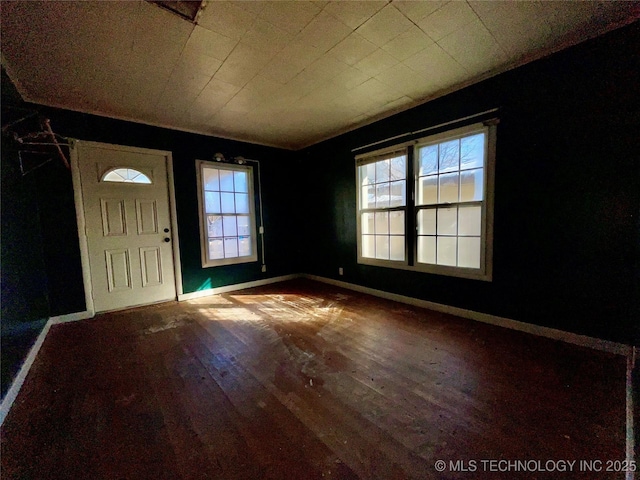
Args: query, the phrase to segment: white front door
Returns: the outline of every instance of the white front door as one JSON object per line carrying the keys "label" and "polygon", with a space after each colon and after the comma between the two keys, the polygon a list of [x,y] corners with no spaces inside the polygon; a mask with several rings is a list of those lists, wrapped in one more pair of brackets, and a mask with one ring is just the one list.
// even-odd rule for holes
{"label": "white front door", "polygon": [[168,159],[166,154],[151,150],[78,141],[76,145],[82,192],[93,302],[96,312],[111,310],[174,299],[176,295],[173,256],[167,168]]}

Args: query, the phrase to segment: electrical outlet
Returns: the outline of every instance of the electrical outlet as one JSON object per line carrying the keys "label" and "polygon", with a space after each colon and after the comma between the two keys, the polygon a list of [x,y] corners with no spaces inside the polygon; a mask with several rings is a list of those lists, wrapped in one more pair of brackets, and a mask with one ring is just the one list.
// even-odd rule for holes
{"label": "electrical outlet", "polygon": [[266,272],[267,268],[266,265],[262,265],[262,272]]}
{"label": "electrical outlet", "polygon": [[339,275],[341,275],[341,277],[344,273],[343,267],[339,267]]}

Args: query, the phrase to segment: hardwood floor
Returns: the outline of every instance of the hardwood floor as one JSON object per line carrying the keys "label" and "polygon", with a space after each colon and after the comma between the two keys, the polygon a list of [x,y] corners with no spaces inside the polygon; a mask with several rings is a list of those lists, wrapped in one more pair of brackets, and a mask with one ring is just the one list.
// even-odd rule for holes
{"label": "hardwood floor", "polygon": [[[488,460],[572,460],[625,460],[625,358],[400,304],[305,280],[298,280],[180,303],[170,303],[102,315],[90,320],[53,326],[2,429],[2,479],[407,479],[517,479],[624,478],[623,473],[580,472],[578,462],[567,472],[492,471]],[[474,461],[476,471],[452,472],[450,461],[469,469]],[[434,468],[436,459],[447,462],[443,473]]]}

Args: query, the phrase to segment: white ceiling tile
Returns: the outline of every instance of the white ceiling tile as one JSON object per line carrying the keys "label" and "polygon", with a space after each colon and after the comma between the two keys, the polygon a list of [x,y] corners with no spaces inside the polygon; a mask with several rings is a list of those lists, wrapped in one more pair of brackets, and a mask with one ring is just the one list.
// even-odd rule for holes
{"label": "white ceiling tile", "polygon": [[387,1],[332,1],[325,7],[325,11],[339,19],[352,29],[356,29],[386,5]]}
{"label": "white ceiling tile", "polygon": [[313,2],[299,1],[268,1],[260,13],[260,17],[272,24],[290,32],[295,34],[303,30],[311,21],[314,17],[320,13],[322,7]]}
{"label": "white ceiling tile", "polygon": [[293,34],[273,25],[266,21],[259,18],[254,21],[250,29],[246,32],[242,39],[242,43],[253,47],[257,49],[262,50],[275,54],[284,48],[293,38]]}
{"label": "white ceiling tile", "polygon": [[200,94],[196,101],[203,103],[211,102],[213,103],[220,102],[225,103],[231,99],[242,88],[215,78],[213,78],[205,87]]}
{"label": "white ceiling tile", "polygon": [[508,7],[512,3],[516,3],[511,0],[467,0],[467,2],[469,5],[479,17],[483,18],[483,16],[489,14],[497,9]]}
{"label": "white ceiling tile", "polygon": [[349,65],[329,55],[325,55],[309,66],[304,70],[308,73],[320,79],[329,80],[348,70],[349,69]]}
{"label": "white ceiling tile", "polygon": [[176,64],[176,68],[192,71],[191,72],[209,76],[209,78],[213,76],[222,64],[222,61],[209,56],[204,55],[197,53],[192,53],[184,50]]}
{"label": "white ceiling tile", "polygon": [[300,32],[296,38],[299,41],[320,49],[324,52],[326,52],[349,35],[352,30],[339,20],[325,12],[321,12]]}
{"label": "white ceiling tile", "polygon": [[462,1],[451,1],[418,22],[417,25],[428,35],[433,39],[437,41],[449,34],[460,29],[477,18],[476,14],[466,2]]}
{"label": "white ceiling tile", "polygon": [[394,38],[408,29],[414,24],[410,21],[391,4],[389,4],[382,9],[357,29],[357,32],[370,41],[380,47],[384,45]]}
{"label": "white ceiling tile", "polygon": [[234,39],[240,39],[251,26],[256,17],[256,13],[239,7],[236,2],[218,1],[207,2],[201,12],[198,22],[199,25],[213,31]]}
{"label": "white ceiling tile", "polygon": [[278,82],[272,80],[264,76],[261,73],[257,75],[246,84],[244,88],[249,89],[266,97],[270,97],[272,95],[277,93],[282,86],[282,84]]}
{"label": "white ceiling tile", "polygon": [[191,53],[195,53],[208,56],[223,61],[226,59],[238,42],[238,40],[230,38],[215,32],[209,30],[200,26],[196,26],[190,36],[184,50],[187,54]]}
{"label": "white ceiling tile", "polygon": [[506,62],[506,56],[494,38],[478,18],[461,29],[445,37],[437,43],[472,75],[478,75],[502,65]]}
{"label": "white ceiling tile", "polygon": [[354,88],[368,80],[371,76],[353,67],[349,66],[345,71],[332,78],[332,82],[333,82],[348,89]]}
{"label": "white ceiling tile", "polygon": [[[401,12],[410,19],[416,23],[428,15],[432,13],[447,3],[448,0],[443,1],[431,0],[426,1],[410,0],[407,1],[403,0],[393,0],[392,4]],[[491,3],[491,1],[483,0],[487,3]]]}
{"label": "white ceiling tile", "polygon": [[170,77],[164,89],[163,96],[165,98],[171,96],[183,99],[188,96],[195,99],[209,82],[212,77],[190,71],[186,69],[176,68]]}
{"label": "white ceiling tile", "polygon": [[274,58],[260,71],[260,75],[272,81],[277,82],[280,84],[285,84],[293,78],[305,68],[302,66],[296,65],[279,58]]}
{"label": "white ceiling tile", "polygon": [[275,56],[273,60],[283,60],[297,66],[303,68],[309,65],[322,56],[326,50],[307,44],[300,40],[295,39]]}
{"label": "white ceiling tile", "polygon": [[405,65],[401,63],[380,73],[374,78],[389,86],[395,88],[399,91],[412,98],[422,98],[428,93],[426,90],[427,84],[425,80],[425,74],[416,72]]}
{"label": "white ceiling tile", "polygon": [[347,64],[352,65],[356,63],[377,49],[376,45],[370,42],[356,32],[353,32],[329,51],[328,53],[338,59]]}
{"label": "white ceiling tile", "polygon": [[304,70],[286,84],[281,93],[286,94],[292,98],[299,98],[309,93],[316,88],[327,79],[319,78],[316,74],[306,70]]}
{"label": "white ceiling tile", "polygon": [[434,84],[443,84],[449,80],[455,82],[459,82],[466,77],[466,70],[437,44],[433,44],[403,62],[408,67],[417,72],[425,75],[425,83]]}
{"label": "white ceiling tile", "polygon": [[388,53],[381,49],[378,49],[359,62],[354,65],[354,67],[372,77],[385,70],[399,63],[397,59]]}
{"label": "white ceiling tile", "polygon": [[428,45],[433,44],[433,40],[417,27],[413,24],[409,29],[382,46],[382,49],[389,53],[397,59],[403,61],[427,47]]}
{"label": "white ceiling tile", "polygon": [[250,80],[268,63],[270,56],[263,51],[254,48],[241,42],[237,45],[233,51],[227,58],[215,75],[215,78],[237,86],[242,87]]}
{"label": "white ceiling tile", "polygon": [[259,15],[263,10],[268,3],[271,3],[271,0],[253,0],[249,1],[241,1],[235,2],[235,5],[244,10],[251,12],[252,14]]}

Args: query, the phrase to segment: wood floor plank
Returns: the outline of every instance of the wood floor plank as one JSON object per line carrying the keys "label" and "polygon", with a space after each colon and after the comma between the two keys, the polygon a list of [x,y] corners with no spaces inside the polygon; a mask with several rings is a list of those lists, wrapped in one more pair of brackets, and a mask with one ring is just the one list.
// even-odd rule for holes
{"label": "wood floor plank", "polygon": [[298,280],[179,303],[174,302],[101,315],[92,320],[53,326],[0,433],[2,479],[271,479],[547,479],[552,478],[623,479],[620,472],[546,472],[435,471],[434,461],[512,460],[624,460],[625,358],[412,307],[309,281]]}

